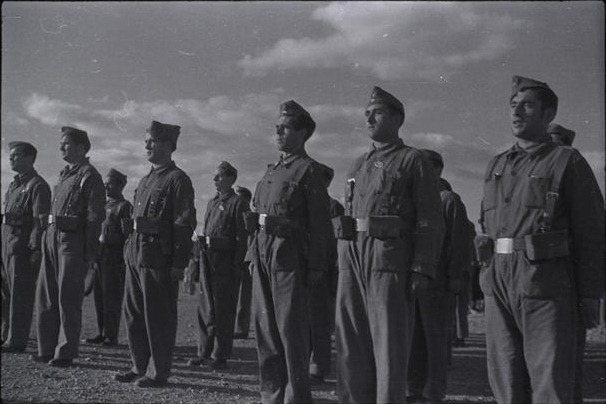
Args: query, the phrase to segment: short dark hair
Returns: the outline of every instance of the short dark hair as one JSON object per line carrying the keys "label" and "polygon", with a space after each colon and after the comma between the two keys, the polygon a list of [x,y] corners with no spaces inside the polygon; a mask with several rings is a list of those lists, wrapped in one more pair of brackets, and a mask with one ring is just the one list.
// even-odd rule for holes
{"label": "short dark hair", "polygon": [[390,105],[388,105],[388,108],[392,114],[394,114],[400,116],[401,119],[400,120],[399,126],[402,126],[405,120],[405,113],[402,111],[401,111],[395,107]]}
{"label": "short dark hair", "polygon": [[307,132],[305,141],[311,137],[314,132],[316,127],[316,123],[314,121],[310,116],[299,114],[300,115],[291,116],[290,122],[295,130],[300,130],[305,129]]}

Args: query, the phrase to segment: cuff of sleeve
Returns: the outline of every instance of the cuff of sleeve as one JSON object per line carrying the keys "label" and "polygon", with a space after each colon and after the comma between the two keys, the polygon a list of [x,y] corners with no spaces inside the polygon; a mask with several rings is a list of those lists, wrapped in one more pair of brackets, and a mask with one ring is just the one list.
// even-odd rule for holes
{"label": "cuff of sleeve", "polygon": [[436,278],[435,277],[436,271],[436,265],[425,262],[413,262],[412,268],[412,272],[416,272],[426,276],[432,279]]}

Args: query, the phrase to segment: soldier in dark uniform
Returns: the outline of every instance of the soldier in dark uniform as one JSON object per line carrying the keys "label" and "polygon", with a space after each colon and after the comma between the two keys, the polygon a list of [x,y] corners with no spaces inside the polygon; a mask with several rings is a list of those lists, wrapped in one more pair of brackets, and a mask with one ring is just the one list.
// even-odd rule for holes
{"label": "soldier in dark uniform", "polygon": [[[245,262],[245,268],[240,273],[241,276],[238,296],[238,301],[235,324],[234,335],[234,339],[247,339],[248,337],[250,326],[252,290],[252,277]],[[249,207],[252,199],[252,193],[247,187],[237,186],[235,191],[237,195],[243,199]]]}
{"label": "soldier in dark uniform", "polygon": [[440,257],[434,279],[430,283],[428,288],[417,295],[415,313],[415,323],[411,353],[409,361],[407,395],[414,400],[440,401],[445,397],[447,381],[447,370],[451,328],[454,311],[454,296],[460,292],[462,270],[470,260],[470,240],[468,232],[468,219],[465,207],[458,194],[453,191],[449,183],[441,177],[444,166],[442,155],[432,150],[421,150],[431,162],[435,171],[438,181],[445,225],[445,230]]}
{"label": "soldier in dark uniform", "polygon": [[[199,237],[200,250],[200,298],[198,306],[198,357],[188,361],[189,366],[207,365],[216,370],[225,368],[233,347],[233,334],[238,295],[238,281],[244,268],[243,261],[246,254],[248,235],[244,226],[244,212],[249,211],[249,204],[235,193],[232,187],[237,178],[237,170],[227,162],[220,162],[213,175],[213,181],[218,192],[208,203],[204,221],[203,235]],[[204,296],[204,292],[209,292],[211,296]]]}
{"label": "soldier in dark uniform", "polygon": [[345,204],[346,215],[332,220],[338,239],[339,269],[336,311],[337,374],[339,402],[366,403],[396,403],[405,401],[408,359],[414,324],[414,293],[427,287],[435,274],[444,227],[437,178],[429,162],[420,151],[405,145],[397,134],[404,121],[404,109],[402,103],[390,94],[375,86],[365,113],[368,133],[373,142],[369,151],[356,159],[348,175]]}
{"label": "soldier in dark uniform", "polygon": [[152,121],[145,138],[145,146],[148,161],[153,164],[150,172],[141,179],[135,191],[133,207],[134,230],[126,242],[124,252],[126,268],[124,311],[128,340],[133,366],[129,372],[114,374],[114,379],[121,382],[135,382],[140,387],[157,387],[165,385],[170,374],[177,327],[177,305],[179,282],[182,278],[192,250],[192,235],[196,225],[196,211],[194,205],[194,190],[190,179],[184,171],[177,167],[172,158],[180,131],[179,126]]}
{"label": "soldier in dark uniform", "polygon": [[36,280],[40,266],[41,256],[41,236],[46,226],[50,209],[50,187],[34,168],[37,151],[32,144],[24,142],[9,142],[10,153],[9,157],[11,169],[17,173],[7,190],[4,202],[4,213],[2,219],[2,239],[3,281],[6,285],[5,295],[7,311],[2,313],[6,335],[3,339],[2,352],[24,352],[29,336],[35,299]]}
{"label": "soldier in dark uniform", "polygon": [[127,176],[112,168],[107,174],[105,185],[107,195],[106,212],[106,218],[103,224],[100,239],[100,245],[98,257],[95,263],[93,292],[99,335],[85,340],[89,343],[101,343],[108,346],[116,345],[119,333],[120,322],[124,290],[125,269],[123,256],[124,244],[128,236],[123,225],[131,219],[133,207],[130,202],[124,199],[122,192],[127,182]]}
{"label": "soldier in dark uniform", "polygon": [[63,158],[68,164],[60,173],[58,181],[53,190],[51,211],[48,220],[49,224],[43,236],[42,247],[42,262],[36,292],[36,303],[38,346],[38,355],[31,358],[37,361],[48,361],[51,366],[65,367],[70,366],[74,358],[78,357],[84,292],[84,281],[88,268],[93,262],[97,253],[101,225],[104,220],[106,198],[102,177],[90,163],[86,156],[91,146],[87,132],[71,127],[63,127],[60,148]]}
{"label": "soldier in dark uniform", "polygon": [[[480,259],[489,264],[481,270],[480,281],[485,298],[488,375],[497,402],[550,403],[572,402],[575,373],[577,321],[577,299],[599,298],[604,289],[604,201],[592,171],[584,158],[573,148],[559,146],[551,140],[546,128],[556,115],[558,98],[546,83],[514,75],[510,105],[512,132],[517,139],[515,146],[493,158],[486,172],[480,222],[484,233],[476,238]],[[487,254],[492,248],[495,254],[491,257]]]}
{"label": "soldier in dark uniform", "polygon": [[253,201],[254,212],[246,216],[247,230],[254,230],[246,261],[250,261],[253,268],[253,314],[260,371],[261,394],[263,403],[311,403],[311,391],[309,377],[309,320],[308,287],[312,288],[321,280],[328,267],[328,238],[330,234],[329,201],[321,167],[317,162],[308,156],[305,150],[305,143],[315,130],[315,123],[307,111],[294,101],[287,101],[280,106],[280,115],[276,127],[276,144],[282,154],[278,162],[269,165],[265,174],[257,185]]}

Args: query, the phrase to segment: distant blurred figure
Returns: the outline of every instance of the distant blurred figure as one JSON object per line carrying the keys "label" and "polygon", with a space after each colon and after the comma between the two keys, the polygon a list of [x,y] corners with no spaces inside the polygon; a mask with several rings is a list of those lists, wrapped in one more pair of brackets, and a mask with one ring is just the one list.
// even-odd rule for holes
{"label": "distant blurred figure", "polygon": [[[252,277],[249,271],[246,264],[243,264],[246,266],[240,273],[241,277],[238,295],[238,301],[235,324],[234,335],[234,339],[247,339],[249,334],[251,315],[252,283]],[[250,206],[252,195],[251,191],[247,188],[241,186],[237,186],[235,192],[240,197]]]}
{"label": "distant blurred figure", "polygon": [[47,224],[47,218],[50,211],[51,192],[48,183],[33,169],[38,150],[28,142],[9,142],[9,159],[11,167],[17,174],[9,185],[5,198],[4,212],[2,218],[2,280],[3,304],[2,321],[3,325],[2,336],[2,352],[24,352],[28,341],[32,320],[35,297],[36,280],[41,262],[41,242],[42,234]]}

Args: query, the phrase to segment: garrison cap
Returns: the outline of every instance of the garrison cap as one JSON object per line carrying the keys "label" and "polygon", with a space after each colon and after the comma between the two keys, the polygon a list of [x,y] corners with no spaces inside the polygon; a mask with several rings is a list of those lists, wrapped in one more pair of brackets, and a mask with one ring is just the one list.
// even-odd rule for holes
{"label": "garrison cap", "polygon": [[153,139],[163,141],[168,141],[172,142],[174,151],[176,148],[177,140],[180,134],[181,127],[177,125],[173,125],[161,123],[157,121],[152,121],[151,125],[146,131]]}
{"label": "garrison cap", "polygon": [[279,112],[281,116],[303,116],[311,119],[310,114],[299,104],[293,100],[290,100],[285,102],[280,105]]}
{"label": "garrison cap", "polygon": [[221,171],[228,175],[232,177],[237,178],[237,169],[229,163],[225,161],[221,161],[217,166],[217,170]]}
{"label": "garrison cap", "polygon": [[555,123],[551,123],[548,127],[547,133],[551,135],[553,139],[555,134],[558,138],[553,140],[557,143],[561,143],[567,146],[571,146],[576,135],[575,131],[568,129],[560,125]]}
{"label": "garrison cap", "polygon": [[74,143],[84,145],[87,153],[90,150],[91,146],[90,140],[89,140],[87,132],[73,127],[65,126],[61,128],[62,136],[66,136],[70,138]]}
{"label": "garrison cap", "polygon": [[235,191],[237,194],[248,202],[252,199],[252,195],[251,191],[247,188],[242,186],[237,186]]}
{"label": "garrison cap", "polygon": [[20,148],[25,154],[26,155],[35,157],[37,154],[37,149],[31,144],[27,142],[19,141],[12,141],[14,142],[9,142],[8,147],[9,145],[9,149]]}
{"label": "garrison cap", "polygon": [[368,105],[369,106],[373,104],[384,104],[389,106],[395,109],[400,112],[404,116],[405,114],[404,107],[402,103],[395,97],[391,94],[387,92],[379,87],[375,86],[372,91]]}
{"label": "garrison cap", "polygon": [[421,149],[421,151],[432,163],[436,163],[441,166],[443,167],[444,165],[443,159],[440,153],[437,152],[433,150],[427,149]]}
{"label": "garrison cap", "polygon": [[543,88],[552,91],[547,83],[542,82],[532,79],[520,76],[513,75],[512,80],[512,92],[511,97],[515,96],[519,92],[531,88]]}
{"label": "garrison cap", "polygon": [[127,183],[127,176],[124,174],[113,168],[110,168],[110,169],[107,175],[109,177],[116,178],[120,183],[125,184]]}

